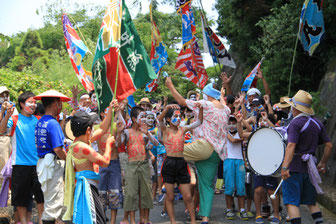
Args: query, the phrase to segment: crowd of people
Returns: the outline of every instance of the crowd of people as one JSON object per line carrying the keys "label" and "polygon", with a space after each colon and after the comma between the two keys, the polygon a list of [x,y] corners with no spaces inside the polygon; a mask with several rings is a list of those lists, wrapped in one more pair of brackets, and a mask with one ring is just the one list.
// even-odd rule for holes
{"label": "crowd of people", "polygon": [[[76,223],[115,223],[118,209],[124,209],[124,216],[121,224],[136,223],[135,212],[139,210],[139,223],[150,223],[150,210],[157,204],[163,204],[162,217],[169,217],[171,223],[176,223],[174,208],[174,200],[184,199],[186,217],[194,224],[199,220],[204,224],[209,223],[214,195],[224,193],[226,205],[222,212],[226,219],[252,220],[256,223],[263,223],[267,217],[272,224],[281,223],[283,218],[292,223],[301,223],[299,206],[308,204],[314,223],[323,223],[322,214],[316,202],[317,193],[321,193],[318,172],[325,172],[332,145],[323,124],[315,117],[312,107],[312,97],[307,91],[299,90],[293,98],[282,97],[279,103],[272,104],[270,87],[259,68],[256,76],[262,81],[265,94],[255,88],[234,95],[230,87],[230,79],[225,73],[221,73],[222,87],[212,83],[207,84],[202,91],[189,91],[185,99],[176,89],[170,77],[166,77],[166,84],[174,101],[168,102],[168,97],[159,100],[142,98],[135,107],[129,108],[126,100],[119,102],[112,100],[109,107],[99,113],[97,99],[94,92],[84,93],[75,85],[72,89],[72,99],[52,89],[36,96],[31,92],[23,92],[18,98],[19,114],[16,104],[9,100],[10,91],[4,86],[0,86],[0,165],[3,181],[0,197],[0,206],[6,206],[10,189],[10,200],[15,212],[15,223],[30,224],[33,204],[35,199],[40,224],[48,224],[64,221]],[[260,128],[277,128],[282,130],[281,134],[287,145],[284,158],[277,174],[265,176],[253,171],[247,155],[247,148],[249,137]],[[323,156],[317,166],[315,155],[318,144],[325,144]],[[67,101],[73,110],[68,113],[61,105]],[[282,191],[275,192],[281,178],[283,180]],[[111,210],[111,217],[106,217],[107,209]],[[255,213],[250,209],[253,202],[255,206]],[[281,198],[286,209],[281,206]]]}

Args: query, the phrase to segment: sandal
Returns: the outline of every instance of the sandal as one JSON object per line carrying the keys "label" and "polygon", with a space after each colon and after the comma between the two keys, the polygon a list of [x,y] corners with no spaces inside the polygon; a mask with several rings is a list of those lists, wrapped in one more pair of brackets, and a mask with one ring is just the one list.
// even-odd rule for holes
{"label": "sandal", "polygon": [[216,188],[214,192],[214,194],[217,194],[215,195],[220,194],[221,194],[221,191],[220,190]]}

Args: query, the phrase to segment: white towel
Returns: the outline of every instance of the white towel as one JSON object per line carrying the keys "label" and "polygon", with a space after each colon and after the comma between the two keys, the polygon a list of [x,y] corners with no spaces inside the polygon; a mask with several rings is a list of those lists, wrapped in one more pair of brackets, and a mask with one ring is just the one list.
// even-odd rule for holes
{"label": "white towel", "polygon": [[52,178],[54,174],[55,159],[55,155],[50,153],[47,153],[44,158],[39,161],[37,165],[37,173],[40,184],[41,182],[41,187],[43,192],[46,192],[47,188],[47,184],[48,180],[52,179]]}

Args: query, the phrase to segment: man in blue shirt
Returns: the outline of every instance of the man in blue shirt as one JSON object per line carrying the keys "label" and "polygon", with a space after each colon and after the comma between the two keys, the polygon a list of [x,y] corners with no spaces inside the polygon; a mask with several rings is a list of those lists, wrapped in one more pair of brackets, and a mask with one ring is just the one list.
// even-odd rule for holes
{"label": "man in blue shirt", "polygon": [[60,125],[56,119],[62,109],[62,102],[71,100],[69,98],[58,92],[53,90],[50,90],[35,97],[36,100],[41,100],[45,110],[45,114],[39,121],[35,130],[35,138],[39,160],[37,164],[37,173],[42,186],[45,202],[44,211],[42,217],[43,224],[48,224],[55,223],[56,219],[60,218],[61,212],[63,207],[64,187],[63,178],[66,155],[64,148],[64,135]]}
{"label": "man in blue shirt", "polygon": [[32,99],[35,95],[30,92],[24,92],[17,98],[22,112],[18,115],[12,115],[14,111],[15,107],[9,107],[5,116],[1,122],[0,127],[0,133],[10,133],[12,136],[12,163],[13,167],[12,176],[12,205],[17,207],[19,217],[22,224],[27,224],[27,208],[31,200],[32,194],[34,195],[37,205],[40,221],[40,223],[43,210],[43,204],[44,202],[43,193],[41,189],[41,185],[37,177],[36,168],[38,158],[34,138],[34,130],[38,120],[33,114],[36,108],[36,100]]}

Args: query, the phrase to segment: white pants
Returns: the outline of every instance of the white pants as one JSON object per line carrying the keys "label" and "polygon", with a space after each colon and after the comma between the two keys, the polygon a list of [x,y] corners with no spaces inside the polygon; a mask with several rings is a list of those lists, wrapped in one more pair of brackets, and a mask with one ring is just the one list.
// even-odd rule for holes
{"label": "white pants", "polygon": [[[52,178],[48,181],[47,182],[47,190],[43,193],[44,195],[44,211],[42,215],[42,220],[49,221],[56,220],[54,219],[60,218],[63,206],[64,194],[64,180],[63,182],[64,169],[65,161],[61,160],[55,160],[54,174]],[[43,160],[44,159],[39,159],[37,165],[37,169]]]}

